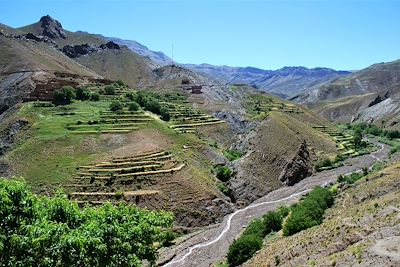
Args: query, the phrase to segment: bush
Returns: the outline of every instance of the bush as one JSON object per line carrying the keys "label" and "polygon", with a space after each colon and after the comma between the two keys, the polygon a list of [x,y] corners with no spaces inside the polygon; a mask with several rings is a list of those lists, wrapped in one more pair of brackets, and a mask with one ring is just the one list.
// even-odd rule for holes
{"label": "bush", "polygon": [[55,90],[53,99],[53,103],[56,105],[63,105],[70,104],[75,97],[76,97],[74,88],[70,86],[65,86],[58,90]]}
{"label": "bush", "polygon": [[99,101],[100,99],[100,95],[97,93],[92,93],[90,97],[90,100],[93,101]]}
{"label": "bush", "polygon": [[250,224],[248,225],[243,233],[243,235],[254,235],[261,238],[264,238],[268,233],[266,230],[265,223],[263,219],[263,218],[259,219],[256,219],[252,220]]}
{"label": "bush", "polygon": [[152,99],[150,99],[150,100],[146,102],[145,106],[144,106],[146,110],[150,111],[156,114],[160,114],[161,106],[158,102]]}
{"label": "bush", "polygon": [[224,195],[229,196],[230,193],[230,189],[223,183],[219,183],[218,182],[217,187]]}
{"label": "bush", "polygon": [[395,145],[397,146],[392,147],[390,150],[389,154],[394,154],[398,152],[399,150],[400,152],[400,145]]}
{"label": "bush", "polygon": [[227,258],[229,266],[238,266],[250,259],[254,254],[256,252],[262,247],[262,240],[260,237],[253,235],[243,235],[232,243],[232,244],[229,248]]}
{"label": "bush", "polygon": [[400,138],[400,132],[396,130],[391,130],[389,131],[385,131],[385,136],[390,139]]}
{"label": "bush", "polygon": [[168,108],[162,107],[160,110],[160,115],[161,119],[165,121],[169,121],[170,119],[170,113]]}
{"label": "bush", "polygon": [[111,102],[109,108],[112,111],[118,111],[123,109],[123,106],[121,102],[117,100],[115,100]]}
{"label": "bush", "polygon": [[126,98],[131,101],[133,101],[137,98],[136,97],[134,92],[129,92],[125,94],[125,98]]}
{"label": "bush", "polygon": [[116,90],[115,86],[111,85],[109,85],[105,87],[104,90],[104,94],[107,95],[115,95]]}
{"label": "bush", "polygon": [[129,111],[135,111],[139,110],[140,107],[138,103],[134,102],[130,102],[128,107]]}
{"label": "bush", "polygon": [[216,169],[216,176],[220,181],[225,182],[229,181],[230,177],[231,179],[232,172],[230,168],[226,166],[218,166]]}
{"label": "bush", "polygon": [[121,87],[125,86],[124,82],[121,80],[119,80],[115,82],[115,84]]}
{"label": "bush", "polygon": [[226,158],[230,161],[236,160],[240,158],[242,155],[243,154],[239,151],[235,150],[227,150],[223,152],[225,153],[224,154]]}
{"label": "bush", "polygon": [[318,224],[322,223],[324,211],[329,207],[333,205],[333,193],[329,190],[325,188],[315,187],[302,201],[292,208],[292,212],[285,224],[283,228],[283,233],[285,236],[292,235],[296,233],[311,227]]}
{"label": "bush", "polygon": [[332,167],[333,163],[330,159],[324,159],[316,163],[315,168],[316,171],[320,171],[323,169],[321,168],[328,167]]}
{"label": "bush", "polygon": [[91,94],[90,90],[84,87],[78,87],[80,88],[76,88],[75,92],[77,101],[78,100],[82,100],[83,101],[87,100],[91,98]]}
{"label": "bush", "polygon": [[58,192],[55,197],[37,196],[30,192],[25,182],[0,178],[0,213],[1,217],[0,230],[0,261],[2,266],[124,266],[140,266],[143,260],[147,260],[151,265],[155,263],[157,252],[154,243],[162,244],[168,240],[167,228],[172,226],[173,218],[170,213],[144,210],[138,208],[133,205],[120,205],[116,206],[109,203],[95,208],[88,206],[82,209],[75,203],[69,201],[62,192]]}

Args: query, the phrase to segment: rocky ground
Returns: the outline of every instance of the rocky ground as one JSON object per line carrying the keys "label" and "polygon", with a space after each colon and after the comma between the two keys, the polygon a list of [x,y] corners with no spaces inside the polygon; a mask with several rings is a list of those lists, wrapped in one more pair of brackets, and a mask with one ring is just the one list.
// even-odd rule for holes
{"label": "rocky ground", "polygon": [[345,174],[359,170],[366,166],[371,166],[375,161],[385,159],[390,148],[384,144],[381,149],[372,155],[366,155],[355,158],[349,159],[344,166],[329,171],[321,172],[307,178],[292,186],[283,187],[271,192],[265,196],[257,200],[245,208],[237,211],[225,217],[222,223],[212,228],[207,229],[177,245],[161,252],[159,264],[170,267],[175,266],[209,266],[222,259],[228,250],[229,246],[242,230],[253,219],[261,216],[270,210],[273,210],[282,205],[288,205],[297,201],[301,195],[307,192],[317,185],[323,186],[335,181],[339,174]]}

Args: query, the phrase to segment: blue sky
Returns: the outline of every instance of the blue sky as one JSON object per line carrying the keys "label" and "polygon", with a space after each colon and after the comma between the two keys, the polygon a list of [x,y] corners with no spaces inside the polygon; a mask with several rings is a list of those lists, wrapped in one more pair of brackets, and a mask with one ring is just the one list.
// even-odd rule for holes
{"label": "blue sky", "polygon": [[49,14],[61,22],[64,28],[74,31],[79,30],[138,41],[153,50],[162,51],[170,57],[173,43],[175,60],[182,63],[208,63],[218,65],[243,66],[252,66],[267,69],[276,69],[284,66],[329,67],[337,69],[354,70],[363,68],[375,63],[395,60],[400,58],[400,1],[371,0],[367,1],[315,1],[296,1],[216,0],[212,1],[188,0],[145,1],[111,0],[1,0],[0,22],[14,27],[18,27],[36,22],[43,15]]}

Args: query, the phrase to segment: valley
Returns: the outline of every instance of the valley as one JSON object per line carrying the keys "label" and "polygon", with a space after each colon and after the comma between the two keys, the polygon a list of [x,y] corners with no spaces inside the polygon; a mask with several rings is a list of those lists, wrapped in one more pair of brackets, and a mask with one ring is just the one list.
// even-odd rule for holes
{"label": "valley", "polygon": [[[0,266],[58,266],[230,266],[300,266],[398,265],[398,229],[399,194],[398,177],[400,142],[399,61],[375,64],[359,71],[346,71],[327,68],[285,67],[275,70],[264,70],[252,67],[215,66],[210,64],[182,64],[135,41],[66,29],[59,21],[47,14],[34,23],[16,28],[0,24],[0,193],[1,201],[0,254]],[[317,188],[332,195],[332,203],[322,209],[306,199]],[[297,214],[302,216],[303,228],[289,235],[283,230]],[[266,214],[279,217],[276,229],[264,222]],[[245,242],[237,254],[238,263],[232,263],[232,246]],[[302,214],[305,210],[318,212],[319,218],[306,225],[311,216]],[[257,226],[262,235],[251,233]],[[287,210],[282,215],[277,211],[283,207]],[[316,193],[321,206],[323,198]],[[372,224],[364,227],[363,222]]]}

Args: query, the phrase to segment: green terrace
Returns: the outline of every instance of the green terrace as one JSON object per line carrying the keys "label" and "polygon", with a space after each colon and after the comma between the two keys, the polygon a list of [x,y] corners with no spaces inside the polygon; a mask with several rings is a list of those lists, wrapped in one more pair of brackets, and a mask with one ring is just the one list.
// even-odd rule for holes
{"label": "green terrace", "polygon": [[171,123],[170,128],[180,133],[196,133],[196,127],[211,125],[225,123],[225,121],[215,118],[213,116],[206,114],[201,111],[181,104],[176,103],[164,102],[160,103],[169,109],[169,113],[171,118],[169,123]]}
{"label": "green terrace", "polygon": [[[170,151],[152,151],[132,156],[112,158],[108,161],[96,163],[92,165],[87,165],[79,166],[77,176],[72,179],[69,184],[65,185],[69,193],[70,199],[82,204],[86,203],[97,204],[107,201],[119,201],[134,202],[137,204],[139,196],[141,198],[160,194],[159,191],[144,188],[151,186],[153,179],[164,179],[170,175],[181,170],[185,165],[174,158]],[[136,196],[133,198],[129,197]]]}
{"label": "green terrace", "polygon": [[327,135],[331,136],[333,141],[335,142],[337,147],[340,154],[341,155],[349,157],[354,157],[359,155],[355,148],[354,141],[354,136],[350,134],[346,133],[345,133],[337,128],[332,126],[326,126],[316,125],[311,127],[318,130],[322,132]]}
{"label": "green terrace", "polygon": [[274,111],[290,113],[303,113],[304,111],[292,104],[277,101],[267,96],[263,95],[246,95],[245,105],[248,112],[250,116],[256,118],[266,116],[269,112]]}

